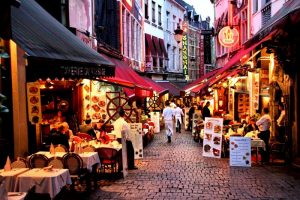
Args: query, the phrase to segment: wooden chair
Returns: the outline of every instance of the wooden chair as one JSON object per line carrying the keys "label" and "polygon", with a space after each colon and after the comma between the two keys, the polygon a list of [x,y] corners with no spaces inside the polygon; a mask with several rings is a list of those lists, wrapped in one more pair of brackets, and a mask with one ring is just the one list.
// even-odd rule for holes
{"label": "wooden chair", "polygon": [[59,145],[55,145],[55,152],[68,152],[68,149],[66,148],[67,147],[61,144],[57,144]]}
{"label": "wooden chair", "polygon": [[100,161],[100,173],[103,171],[104,174],[106,169],[110,169],[112,173],[113,173],[117,172],[118,156],[118,152],[116,149],[110,148],[106,148],[107,147],[103,148],[99,148],[97,149]]}
{"label": "wooden chair", "polygon": [[47,166],[48,166],[49,160],[45,155],[41,154],[34,154],[29,158],[29,162],[30,168],[43,168]]}
{"label": "wooden chair", "polygon": [[49,160],[48,166],[52,165],[53,167],[54,168],[59,169],[63,169],[64,167],[64,163],[62,158],[60,157],[51,157]]}
{"label": "wooden chair", "polygon": [[18,157],[16,160],[11,163],[11,167],[14,168],[27,168],[29,167],[28,164],[27,160],[24,158]]}
{"label": "wooden chair", "polygon": [[83,147],[83,152],[96,152],[96,148],[94,146],[90,145],[87,145]]}

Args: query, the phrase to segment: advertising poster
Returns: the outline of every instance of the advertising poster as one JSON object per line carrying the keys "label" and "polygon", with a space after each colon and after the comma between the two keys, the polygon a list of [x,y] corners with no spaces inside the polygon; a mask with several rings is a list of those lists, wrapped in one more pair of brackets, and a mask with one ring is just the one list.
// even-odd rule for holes
{"label": "advertising poster", "polygon": [[132,142],[134,150],[134,159],[142,159],[143,157],[143,150],[142,127],[142,123],[130,123],[130,132],[129,137]]}
{"label": "advertising poster", "polygon": [[222,142],[223,121],[223,118],[210,118],[206,117],[205,119],[204,126],[204,131],[203,150],[203,156],[207,157],[220,158],[221,158]]}
{"label": "advertising poster", "polygon": [[33,124],[39,123],[42,119],[41,101],[40,92],[40,84],[37,82],[28,82],[27,85],[27,97],[28,113],[28,117],[29,121]]}
{"label": "advertising poster", "polygon": [[200,134],[200,125],[202,122],[203,121],[201,116],[201,112],[197,110],[196,110],[194,114],[193,113],[192,128],[192,134],[193,136],[197,134]]}
{"label": "advertising poster", "polygon": [[96,82],[91,84],[89,80],[84,80],[83,90],[83,119],[87,119],[88,114],[92,120],[92,122],[97,122],[101,119],[103,114],[106,115],[106,96],[105,92],[99,91]]}
{"label": "advertising poster", "polygon": [[251,167],[251,138],[247,137],[230,137],[230,166],[236,166]]}
{"label": "advertising poster", "polygon": [[160,131],[160,116],[159,112],[150,112],[151,121],[153,122],[155,127],[154,128],[154,133],[159,133]]}

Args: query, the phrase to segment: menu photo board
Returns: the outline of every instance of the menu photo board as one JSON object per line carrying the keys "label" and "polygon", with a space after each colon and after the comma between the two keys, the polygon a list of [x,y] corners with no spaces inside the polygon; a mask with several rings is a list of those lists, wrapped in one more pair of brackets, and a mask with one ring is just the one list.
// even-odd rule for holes
{"label": "menu photo board", "polygon": [[42,119],[41,101],[40,92],[40,84],[37,82],[28,82],[27,85],[27,97],[28,113],[28,117],[29,121],[33,124],[35,124],[39,123]]}
{"label": "menu photo board", "polygon": [[203,156],[207,157],[220,158],[221,158],[222,142],[223,121],[223,118],[211,118],[207,117],[205,118],[204,127],[204,131],[203,150]]}
{"label": "menu photo board", "polygon": [[160,113],[158,112],[150,112],[150,118],[151,120],[154,124],[154,133],[159,133],[160,131]]}
{"label": "menu photo board", "polygon": [[192,134],[193,136],[197,134],[200,134],[201,129],[200,131],[199,127],[202,122],[201,111],[198,110],[197,109],[193,115],[192,126]]}
{"label": "menu photo board", "polygon": [[188,111],[189,113],[189,108],[184,108],[184,126],[186,131],[188,128],[189,122],[189,118]]}
{"label": "menu photo board", "polygon": [[132,143],[134,150],[134,159],[142,159],[143,157],[143,148],[142,127],[142,123],[130,123],[130,132],[129,137]]}
{"label": "menu photo board", "polygon": [[249,137],[230,137],[230,166],[236,166],[251,167],[251,138]]}

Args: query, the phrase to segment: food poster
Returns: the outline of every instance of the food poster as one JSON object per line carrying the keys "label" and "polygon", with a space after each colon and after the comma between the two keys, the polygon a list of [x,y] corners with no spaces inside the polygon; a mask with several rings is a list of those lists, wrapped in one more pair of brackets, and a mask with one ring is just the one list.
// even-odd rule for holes
{"label": "food poster", "polygon": [[192,126],[192,134],[193,136],[197,134],[201,135],[200,134],[200,126],[203,120],[201,116],[201,111],[198,110],[197,109],[193,115]]}
{"label": "food poster", "polygon": [[224,118],[210,118],[206,117],[205,119],[204,126],[204,131],[203,150],[203,156],[208,157],[221,158],[222,143],[223,119]]}
{"label": "food poster", "polygon": [[142,159],[143,157],[143,146],[142,127],[142,123],[130,123],[130,129],[129,138],[132,142],[134,150],[134,159]]}
{"label": "food poster", "polygon": [[251,165],[251,138],[247,137],[230,137],[230,166],[239,166],[250,167]]}
{"label": "food poster", "polygon": [[151,120],[154,124],[155,128],[154,126],[154,133],[159,133],[160,131],[160,113],[158,112],[150,112],[150,116]]}
{"label": "food poster", "polygon": [[121,139],[122,143],[122,162],[123,176],[124,178],[128,176],[128,169],[127,154],[127,150],[126,139],[127,141],[126,135],[124,131],[122,131],[122,141]]}
{"label": "food poster", "polygon": [[92,120],[92,122],[98,122],[101,118],[104,113],[106,116],[106,92],[102,91],[99,88],[99,84],[101,84],[97,81],[84,80],[83,83],[84,83],[83,88],[83,119],[87,119],[88,114]]}
{"label": "food poster", "polygon": [[28,111],[28,115],[29,121],[33,124],[39,123],[42,119],[41,101],[40,92],[40,84],[37,82],[28,82],[27,85],[27,97]]}
{"label": "food poster", "polygon": [[189,108],[184,108],[184,126],[186,131],[188,129],[189,121],[189,115],[188,117]]}

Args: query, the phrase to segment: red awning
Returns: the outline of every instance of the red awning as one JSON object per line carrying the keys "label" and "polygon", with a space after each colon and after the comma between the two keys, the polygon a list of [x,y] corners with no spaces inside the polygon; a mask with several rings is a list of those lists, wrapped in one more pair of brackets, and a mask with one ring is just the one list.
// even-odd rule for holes
{"label": "red awning", "polygon": [[210,79],[209,84],[208,86],[210,87],[215,84],[224,79],[224,78],[231,77],[235,75],[241,71],[241,69],[234,69],[236,70],[226,72],[221,75],[222,74],[217,73],[215,77],[214,75],[214,77]]}
{"label": "red awning", "polygon": [[258,43],[254,44],[248,48],[246,48],[243,46],[244,47],[230,59],[224,66],[225,67],[220,68],[220,71],[219,69],[218,74],[222,74],[224,72],[228,70],[234,65],[240,64],[239,62],[241,58],[245,55],[249,53],[253,50],[258,46],[264,42],[268,40],[272,37],[275,32],[275,31],[271,33],[271,34],[260,41]]}
{"label": "red awning", "polygon": [[194,81],[187,85],[183,88],[185,92],[186,91],[189,91],[198,85],[204,82],[204,80],[209,78],[218,72],[218,70],[214,70],[210,72],[209,72],[203,76]]}
{"label": "red awning", "polygon": [[158,38],[154,36],[152,36],[153,43],[156,50],[156,52],[157,52],[159,57],[163,57],[163,53],[160,46]]}
{"label": "red awning", "polygon": [[158,83],[147,77],[143,77],[144,79],[153,89],[155,91],[160,95],[162,95],[168,92],[168,89],[165,88],[159,85]]}
{"label": "red awning", "polygon": [[180,96],[180,89],[170,82],[168,81],[158,81],[160,82],[155,82],[164,88],[167,88],[169,90],[169,94],[171,94],[173,96]]}
{"label": "red awning", "polygon": [[[134,84],[134,88],[139,88],[139,90],[145,90],[149,92],[139,92],[139,94],[135,94],[138,96],[140,94],[146,94],[150,96],[154,95],[153,94],[153,90],[151,86],[138,74],[132,69],[126,61],[120,60],[115,58],[109,57],[103,54],[100,55],[102,55],[109,60],[114,63],[116,67],[115,70],[115,79],[111,79],[114,80],[124,80],[130,83],[132,83]],[[128,89],[124,89],[125,92],[128,91],[131,91]],[[129,94],[125,93],[129,96],[128,94],[132,95],[131,94],[130,92],[127,93]]]}
{"label": "red awning", "polygon": [[164,40],[160,38],[159,39],[159,43],[162,51],[165,58],[166,59],[168,59],[168,54],[165,47]]}
{"label": "red awning", "polygon": [[112,77],[114,78],[105,78],[101,79],[102,81],[110,83],[110,84],[114,84],[119,85],[124,87],[133,88],[135,87],[135,84],[132,82],[116,77]]}
{"label": "red awning", "polygon": [[202,92],[200,91],[208,87],[208,82],[204,83],[202,83],[191,90],[190,91],[194,93],[197,93]]}
{"label": "red awning", "polygon": [[145,34],[146,47],[149,49],[150,49],[152,56],[157,56],[157,54],[155,48],[154,48],[152,40],[151,35],[147,34]]}

